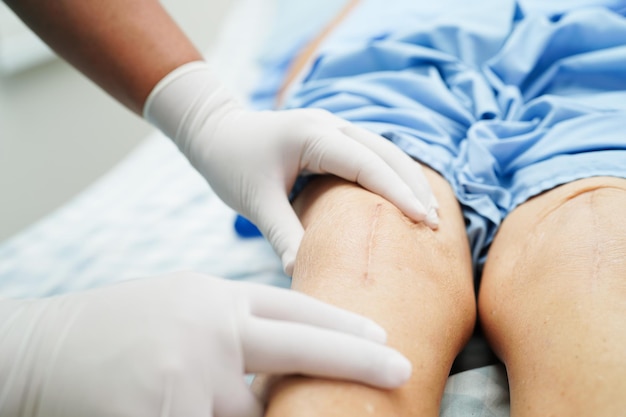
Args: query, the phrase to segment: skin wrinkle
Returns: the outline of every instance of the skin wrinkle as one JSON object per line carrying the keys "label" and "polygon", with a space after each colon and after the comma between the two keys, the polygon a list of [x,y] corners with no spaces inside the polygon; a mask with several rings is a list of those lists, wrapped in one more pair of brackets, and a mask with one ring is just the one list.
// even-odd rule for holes
{"label": "skin wrinkle", "polygon": [[561,201],[556,203],[557,204],[550,205],[546,211],[542,213],[537,216],[537,224],[541,223],[553,213],[558,210],[563,206],[573,200],[587,193],[592,193],[599,190],[616,190],[622,192],[626,192],[626,188],[624,188],[617,186],[597,184],[592,184],[585,186],[574,189],[565,196],[561,198]]}

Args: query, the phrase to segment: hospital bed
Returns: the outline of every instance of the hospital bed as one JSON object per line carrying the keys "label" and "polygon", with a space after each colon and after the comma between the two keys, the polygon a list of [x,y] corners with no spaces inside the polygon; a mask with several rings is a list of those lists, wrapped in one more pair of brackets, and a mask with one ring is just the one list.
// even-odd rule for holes
{"label": "hospital bed", "polygon": [[[241,237],[233,227],[237,215],[221,202],[170,141],[159,133],[153,133],[133,152],[98,181],[64,206],[29,228],[0,245],[0,295],[16,297],[46,296],[96,287],[131,278],[191,269],[236,280],[252,281],[284,287],[289,287],[289,279],[282,272],[279,260],[266,241],[260,238]],[[236,0],[223,26],[220,37],[207,57],[225,82],[251,107],[265,107],[271,101],[280,80],[263,73],[263,66],[280,58],[275,52],[281,48],[298,47],[298,41],[317,29],[344,4],[336,0]],[[473,364],[491,363],[470,370],[465,363],[448,379],[441,411],[441,416],[509,416],[509,401],[505,370],[501,364],[493,363],[490,353],[480,347],[480,339],[467,350]],[[257,82],[262,76],[264,81],[261,89]]]}

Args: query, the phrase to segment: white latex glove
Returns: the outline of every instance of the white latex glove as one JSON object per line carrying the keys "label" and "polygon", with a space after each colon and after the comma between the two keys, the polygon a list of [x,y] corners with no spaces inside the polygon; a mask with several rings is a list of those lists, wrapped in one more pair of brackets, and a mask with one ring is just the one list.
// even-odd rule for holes
{"label": "white latex glove", "polygon": [[257,417],[262,415],[262,406],[244,381],[244,373],[300,373],[353,380],[385,388],[397,387],[407,380],[411,372],[410,363],[396,351],[383,345],[386,332],[370,320],[326,304],[297,292],[258,284],[235,282],[193,273],[179,273],[147,279],[135,280],[87,292],[34,300],[0,300],[0,416],[91,417]]}
{"label": "white latex glove", "polygon": [[328,173],[356,182],[365,188],[386,198],[414,221],[424,221],[433,228],[437,227],[437,203],[420,166],[389,141],[320,109],[310,109],[258,112],[243,109],[214,77],[206,63],[194,62],[176,69],[157,84],[144,105],[144,117],[173,139],[192,164],[207,180],[213,189],[224,202],[256,224],[281,258],[285,270],[290,276],[296,253],[303,235],[303,229],[288,200],[288,195],[299,173]]}

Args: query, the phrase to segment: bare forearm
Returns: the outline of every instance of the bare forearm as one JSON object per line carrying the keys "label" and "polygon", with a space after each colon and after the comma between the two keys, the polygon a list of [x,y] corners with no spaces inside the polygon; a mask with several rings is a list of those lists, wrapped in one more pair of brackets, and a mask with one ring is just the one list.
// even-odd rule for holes
{"label": "bare forearm", "polygon": [[201,55],[157,0],[58,0],[50,1],[22,0],[6,0],[7,4],[47,43],[61,56],[119,101],[133,111],[140,114],[147,96],[156,83],[172,70],[185,63],[201,59]]}

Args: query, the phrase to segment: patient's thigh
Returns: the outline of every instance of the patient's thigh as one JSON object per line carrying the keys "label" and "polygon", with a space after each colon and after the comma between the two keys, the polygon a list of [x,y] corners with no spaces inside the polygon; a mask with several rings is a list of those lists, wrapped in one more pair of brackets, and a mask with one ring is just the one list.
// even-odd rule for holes
{"label": "patient's thigh", "polygon": [[428,171],[427,175],[440,203],[440,228],[434,231],[423,225],[412,222],[387,201],[353,184],[331,177],[323,177],[310,184],[294,204],[305,227],[305,236],[297,257],[293,279],[293,288],[373,318],[388,330],[390,344],[405,354],[412,362],[414,371],[411,381],[399,390],[385,391],[352,383],[301,377],[284,378],[273,387],[268,416],[298,416],[302,415],[347,416],[353,415],[410,416],[438,416],[440,399],[453,360],[472,332],[475,318],[475,301],[471,272],[471,264],[464,224],[459,207],[447,183],[434,172]]}
{"label": "patient's thigh", "polygon": [[480,320],[494,348],[506,363],[510,379],[512,407],[512,415],[619,415],[626,409],[626,349],[626,219],[623,213],[626,206],[626,179],[597,177],[577,181],[557,188],[531,200],[518,208],[505,220],[490,249],[481,284],[479,302]]}

